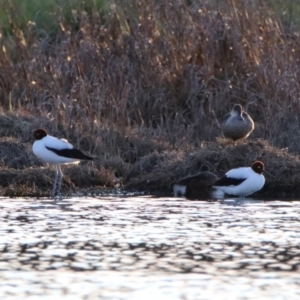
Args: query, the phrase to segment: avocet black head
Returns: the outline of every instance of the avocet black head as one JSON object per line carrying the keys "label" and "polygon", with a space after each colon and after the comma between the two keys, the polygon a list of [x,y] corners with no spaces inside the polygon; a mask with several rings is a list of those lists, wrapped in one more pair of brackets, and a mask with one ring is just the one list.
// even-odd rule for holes
{"label": "avocet black head", "polygon": [[251,167],[253,171],[259,174],[262,174],[265,170],[264,163],[260,161],[255,161],[252,165]]}
{"label": "avocet black head", "polygon": [[45,129],[37,129],[36,131],[35,129],[34,135],[34,139],[36,140],[40,140],[47,136],[47,133]]}

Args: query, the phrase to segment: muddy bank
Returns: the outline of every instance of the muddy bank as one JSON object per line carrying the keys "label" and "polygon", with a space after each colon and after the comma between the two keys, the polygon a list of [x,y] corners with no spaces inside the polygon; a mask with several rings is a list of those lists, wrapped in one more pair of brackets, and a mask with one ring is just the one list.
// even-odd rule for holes
{"label": "muddy bank", "polygon": [[286,149],[280,149],[273,147],[265,140],[247,141],[242,141],[235,145],[231,143],[224,142],[224,140],[217,140],[219,141],[203,143],[197,148],[192,151],[182,153],[174,151],[159,154],[153,153],[134,166],[132,172],[126,182],[126,187],[155,192],[170,192],[170,187],[171,183],[185,176],[198,173],[202,164],[207,164],[216,175],[221,176],[230,169],[243,166],[250,166],[254,160],[261,160],[265,163],[266,169],[272,176],[266,175],[266,183],[263,189],[254,195],[262,197],[298,197],[300,194],[300,165],[298,155],[289,153]]}
{"label": "muddy bank", "polygon": [[[280,149],[273,147],[265,140],[258,140],[240,141],[235,145],[224,140],[220,139],[214,142],[207,142],[199,143],[196,147],[184,151],[176,150],[167,150],[153,151],[136,158],[134,162],[125,162],[121,156],[109,156],[109,154],[94,157],[94,162],[82,162],[79,166],[75,165],[63,166],[62,169],[64,174],[62,190],[65,195],[70,195],[75,192],[79,192],[83,194],[96,194],[120,190],[127,191],[144,192],[161,195],[172,195],[171,183],[185,176],[194,174],[198,172],[202,164],[207,164],[212,172],[220,176],[230,169],[242,166],[249,166],[253,161],[258,159],[264,162],[267,170],[272,176],[266,175],[266,183],[263,189],[255,195],[262,197],[298,197],[300,193],[300,164],[298,155],[289,153],[287,149]],[[30,143],[21,143],[16,139],[8,138],[0,142],[1,167],[0,174],[0,194],[8,196],[49,196],[54,180],[54,168],[43,163],[33,155]]]}

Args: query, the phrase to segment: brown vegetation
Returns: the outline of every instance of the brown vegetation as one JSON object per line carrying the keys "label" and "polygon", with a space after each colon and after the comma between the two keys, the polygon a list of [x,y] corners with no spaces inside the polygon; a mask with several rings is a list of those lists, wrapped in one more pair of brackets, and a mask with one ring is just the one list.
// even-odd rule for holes
{"label": "brown vegetation", "polygon": [[[203,162],[209,165],[218,175],[233,167],[249,165],[254,159],[261,158],[266,164],[267,169],[276,177],[267,179],[265,190],[297,192],[300,179],[300,167],[297,154],[300,150],[299,128],[300,102],[300,59],[299,32],[285,21],[284,25],[268,2],[239,0],[215,1],[183,1],[127,0],[105,8],[105,11],[74,9],[71,15],[55,14],[53,22],[57,25],[53,31],[41,31],[33,22],[19,25],[16,8],[9,11],[10,17],[9,29],[0,31],[0,103],[3,113],[0,118],[0,136],[11,138],[2,141],[0,145],[2,195],[24,186],[29,193],[45,192],[52,184],[53,174],[47,169],[40,169],[41,162],[33,158],[28,141],[23,146],[16,143],[28,140],[35,128],[44,127],[53,135],[66,138],[75,145],[95,157],[95,162],[86,164],[81,167],[71,166],[63,169],[65,190],[84,187],[114,187],[116,177],[122,181],[126,188],[151,191],[170,192],[169,187],[172,181],[197,171]],[[248,141],[226,146],[215,139],[221,136],[218,120],[231,109],[234,103],[241,103],[255,121],[256,127]],[[14,146],[6,153],[2,148]]]}

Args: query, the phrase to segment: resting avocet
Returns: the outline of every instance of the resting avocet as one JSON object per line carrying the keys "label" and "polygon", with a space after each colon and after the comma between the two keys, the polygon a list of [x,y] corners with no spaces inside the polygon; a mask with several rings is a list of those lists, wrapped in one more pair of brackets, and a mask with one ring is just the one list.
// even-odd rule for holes
{"label": "resting avocet", "polygon": [[225,194],[243,197],[250,195],[262,189],[265,183],[265,178],[262,174],[264,171],[264,166],[263,162],[259,161],[255,161],[251,167],[243,167],[232,169],[229,171],[222,177],[213,184],[214,192],[213,191],[214,197],[224,197],[224,193]]}
{"label": "resting avocet", "polygon": [[218,178],[215,174],[209,171],[207,165],[201,165],[200,172],[194,175],[185,177],[176,182],[172,184],[173,191],[174,197],[181,197],[186,196],[186,198],[195,198],[206,199],[210,198],[212,186]]}
{"label": "resting avocet", "polygon": [[233,107],[231,112],[224,117],[223,121],[221,126],[224,137],[231,139],[234,141],[247,138],[254,129],[254,123],[252,119],[248,113],[244,111],[243,110],[241,105],[237,104],[236,103]]}
{"label": "resting avocet", "polygon": [[87,156],[68,142],[67,140],[61,139],[48,135],[45,129],[37,129],[34,133],[34,137],[36,141],[33,144],[32,148],[33,152],[37,157],[46,162],[55,165],[56,171],[54,186],[53,191],[53,197],[59,194],[61,186],[62,178],[62,172],[59,164],[66,164],[79,163],[80,160],[90,160],[94,159],[88,156]]}

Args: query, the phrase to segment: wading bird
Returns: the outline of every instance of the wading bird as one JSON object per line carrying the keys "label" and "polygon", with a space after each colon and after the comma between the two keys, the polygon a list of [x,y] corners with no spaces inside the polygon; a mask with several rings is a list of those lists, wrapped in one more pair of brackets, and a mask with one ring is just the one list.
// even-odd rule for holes
{"label": "wading bird", "polygon": [[243,197],[250,195],[262,189],[265,183],[265,178],[263,174],[262,174],[265,170],[263,162],[259,161],[255,161],[251,167],[242,167],[229,170],[225,175],[216,181],[213,185],[214,190],[213,194],[215,198],[223,198],[225,194]]}
{"label": "wading bird", "polygon": [[91,160],[94,159],[84,154],[78,149],[71,145],[67,140],[61,139],[48,135],[45,129],[37,129],[34,133],[35,142],[33,144],[32,149],[34,154],[39,158],[45,162],[55,165],[56,172],[55,173],[55,178],[53,190],[53,197],[59,195],[61,186],[62,178],[63,175],[59,164],[67,164],[78,163],[82,160]]}

